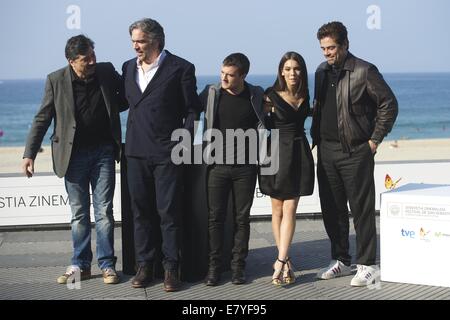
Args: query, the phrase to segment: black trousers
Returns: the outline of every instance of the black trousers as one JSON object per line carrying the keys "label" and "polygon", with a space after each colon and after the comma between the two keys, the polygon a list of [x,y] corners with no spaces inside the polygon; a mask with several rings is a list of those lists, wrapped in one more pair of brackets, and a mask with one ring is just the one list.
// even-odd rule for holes
{"label": "black trousers", "polygon": [[133,157],[127,157],[128,168],[127,177],[129,188],[131,207],[133,213],[135,253],[137,263],[141,266],[152,265],[160,245],[163,256],[163,266],[165,270],[174,270],[178,269],[179,255],[180,209],[182,177],[182,167],[172,163],[158,164],[151,164],[147,160]]}
{"label": "black trousers", "polygon": [[209,221],[208,229],[209,237],[209,269],[220,269],[222,263],[224,240],[224,226],[228,209],[228,202],[230,191],[232,196],[233,208],[234,238],[232,253],[231,267],[232,271],[240,270],[245,268],[245,260],[248,254],[248,247],[250,231],[249,217],[254,195],[256,182],[257,170],[256,166],[252,165],[214,165],[208,169],[207,187],[208,191],[207,197],[208,199]]}
{"label": "black trousers", "polygon": [[360,144],[352,154],[343,152],[340,143],[334,142],[321,141],[318,151],[318,171],[319,195],[325,228],[331,242],[331,251],[332,259],[339,260],[347,265],[351,265],[351,257],[349,253],[349,222],[347,200],[351,208],[356,235],[356,264],[371,265],[375,264],[377,243],[375,216],[375,190],[373,172],[374,174],[374,158],[368,143]]}

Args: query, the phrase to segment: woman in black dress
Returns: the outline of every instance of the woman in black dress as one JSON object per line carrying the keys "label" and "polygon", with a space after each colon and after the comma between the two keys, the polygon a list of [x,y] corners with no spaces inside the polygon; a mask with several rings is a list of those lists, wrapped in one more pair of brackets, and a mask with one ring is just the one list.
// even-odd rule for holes
{"label": "woman in black dress", "polygon": [[296,213],[299,197],[312,194],[314,185],[314,164],[312,154],[304,130],[304,122],[310,111],[306,64],[301,55],[295,52],[287,52],[281,59],[278,69],[278,75],[273,87],[266,89],[265,106],[271,119],[272,128],[279,129],[279,171],[273,175],[261,175],[259,183],[261,192],[271,197],[272,213],[272,228],[278,251],[278,256],[273,266],[274,272],[271,282],[276,285],[287,284],[295,282],[295,277],[292,264],[289,258],[289,250],[295,229],[296,219]]}

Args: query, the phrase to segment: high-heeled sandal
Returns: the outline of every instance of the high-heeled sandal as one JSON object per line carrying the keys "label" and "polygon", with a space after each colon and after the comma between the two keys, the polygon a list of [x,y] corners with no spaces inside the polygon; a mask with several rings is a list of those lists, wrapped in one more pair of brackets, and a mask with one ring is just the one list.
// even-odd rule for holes
{"label": "high-heeled sandal", "polygon": [[[282,285],[283,283],[283,270],[285,266],[286,262],[277,258],[277,259],[278,260],[274,262],[273,267],[274,272],[272,278],[272,284],[275,285]],[[283,265],[280,267],[282,268],[278,269],[275,268],[276,264],[277,261],[279,262]]]}
{"label": "high-heeled sandal", "polygon": [[294,267],[289,257],[287,257],[283,266],[283,275],[282,279],[285,284],[290,284],[295,283],[296,279],[296,277],[294,271]]}

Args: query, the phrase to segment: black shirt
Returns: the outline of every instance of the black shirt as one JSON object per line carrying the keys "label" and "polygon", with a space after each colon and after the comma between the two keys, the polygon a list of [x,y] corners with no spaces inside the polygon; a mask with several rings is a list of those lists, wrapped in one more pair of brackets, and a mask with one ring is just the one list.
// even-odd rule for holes
{"label": "black shirt", "polygon": [[217,115],[214,127],[220,130],[222,134],[224,146],[223,152],[224,156],[224,163],[227,163],[226,159],[232,160],[233,164],[237,164],[238,154],[240,157],[245,156],[245,163],[249,164],[249,139],[245,138],[245,146],[239,145],[239,147],[236,139],[232,142],[227,142],[234,146],[234,159],[225,151],[227,143],[226,136],[226,129],[241,129],[245,131],[248,129],[256,129],[258,118],[251,103],[249,87],[245,85],[245,89],[238,95],[233,95],[222,89],[219,102]]}
{"label": "black shirt", "polygon": [[340,70],[332,66],[326,73],[325,83],[323,92],[325,93],[325,97],[323,98],[322,103],[320,125],[320,135],[321,139],[329,141],[335,141],[340,142],[339,138],[337,116],[336,88],[340,73]]}
{"label": "black shirt", "polygon": [[72,83],[75,107],[76,128],[73,148],[78,148],[93,147],[113,142],[109,118],[105,103],[98,80],[95,74],[91,77],[85,80],[80,79],[71,68],[72,76]]}

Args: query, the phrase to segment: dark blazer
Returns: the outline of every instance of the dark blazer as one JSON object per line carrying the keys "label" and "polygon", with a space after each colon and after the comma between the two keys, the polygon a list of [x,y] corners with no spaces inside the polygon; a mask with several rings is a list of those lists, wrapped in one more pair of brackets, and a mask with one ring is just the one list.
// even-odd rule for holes
{"label": "dark blazer", "polygon": [[170,162],[171,150],[179,142],[171,141],[172,132],[179,128],[185,128],[193,131],[194,120],[198,119],[201,108],[197,92],[195,73],[195,68],[193,64],[177,56],[173,55],[166,50],[167,55],[143,93],[136,82],[137,62],[136,58],[126,61],[123,65],[122,69],[125,86],[125,94],[129,104],[129,111],[126,136],[125,155],[146,159],[154,163],[165,163]]}
{"label": "dark blazer", "polygon": [[[64,176],[67,170],[71,156],[73,142],[76,130],[75,111],[70,65],[48,75],[46,81],[44,97],[40,108],[34,119],[31,129],[28,136],[23,157],[28,158],[35,159],[41,145],[43,139],[53,119],[54,119],[54,129],[51,140],[53,167],[55,174],[60,178]],[[123,94],[123,83],[120,75],[115,71],[114,66],[110,63],[96,63],[96,72],[105,103],[110,119],[111,132],[116,146],[116,151],[115,158],[119,162],[121,154],[121,129],[119,112],[125,110],[127,106]]]}

